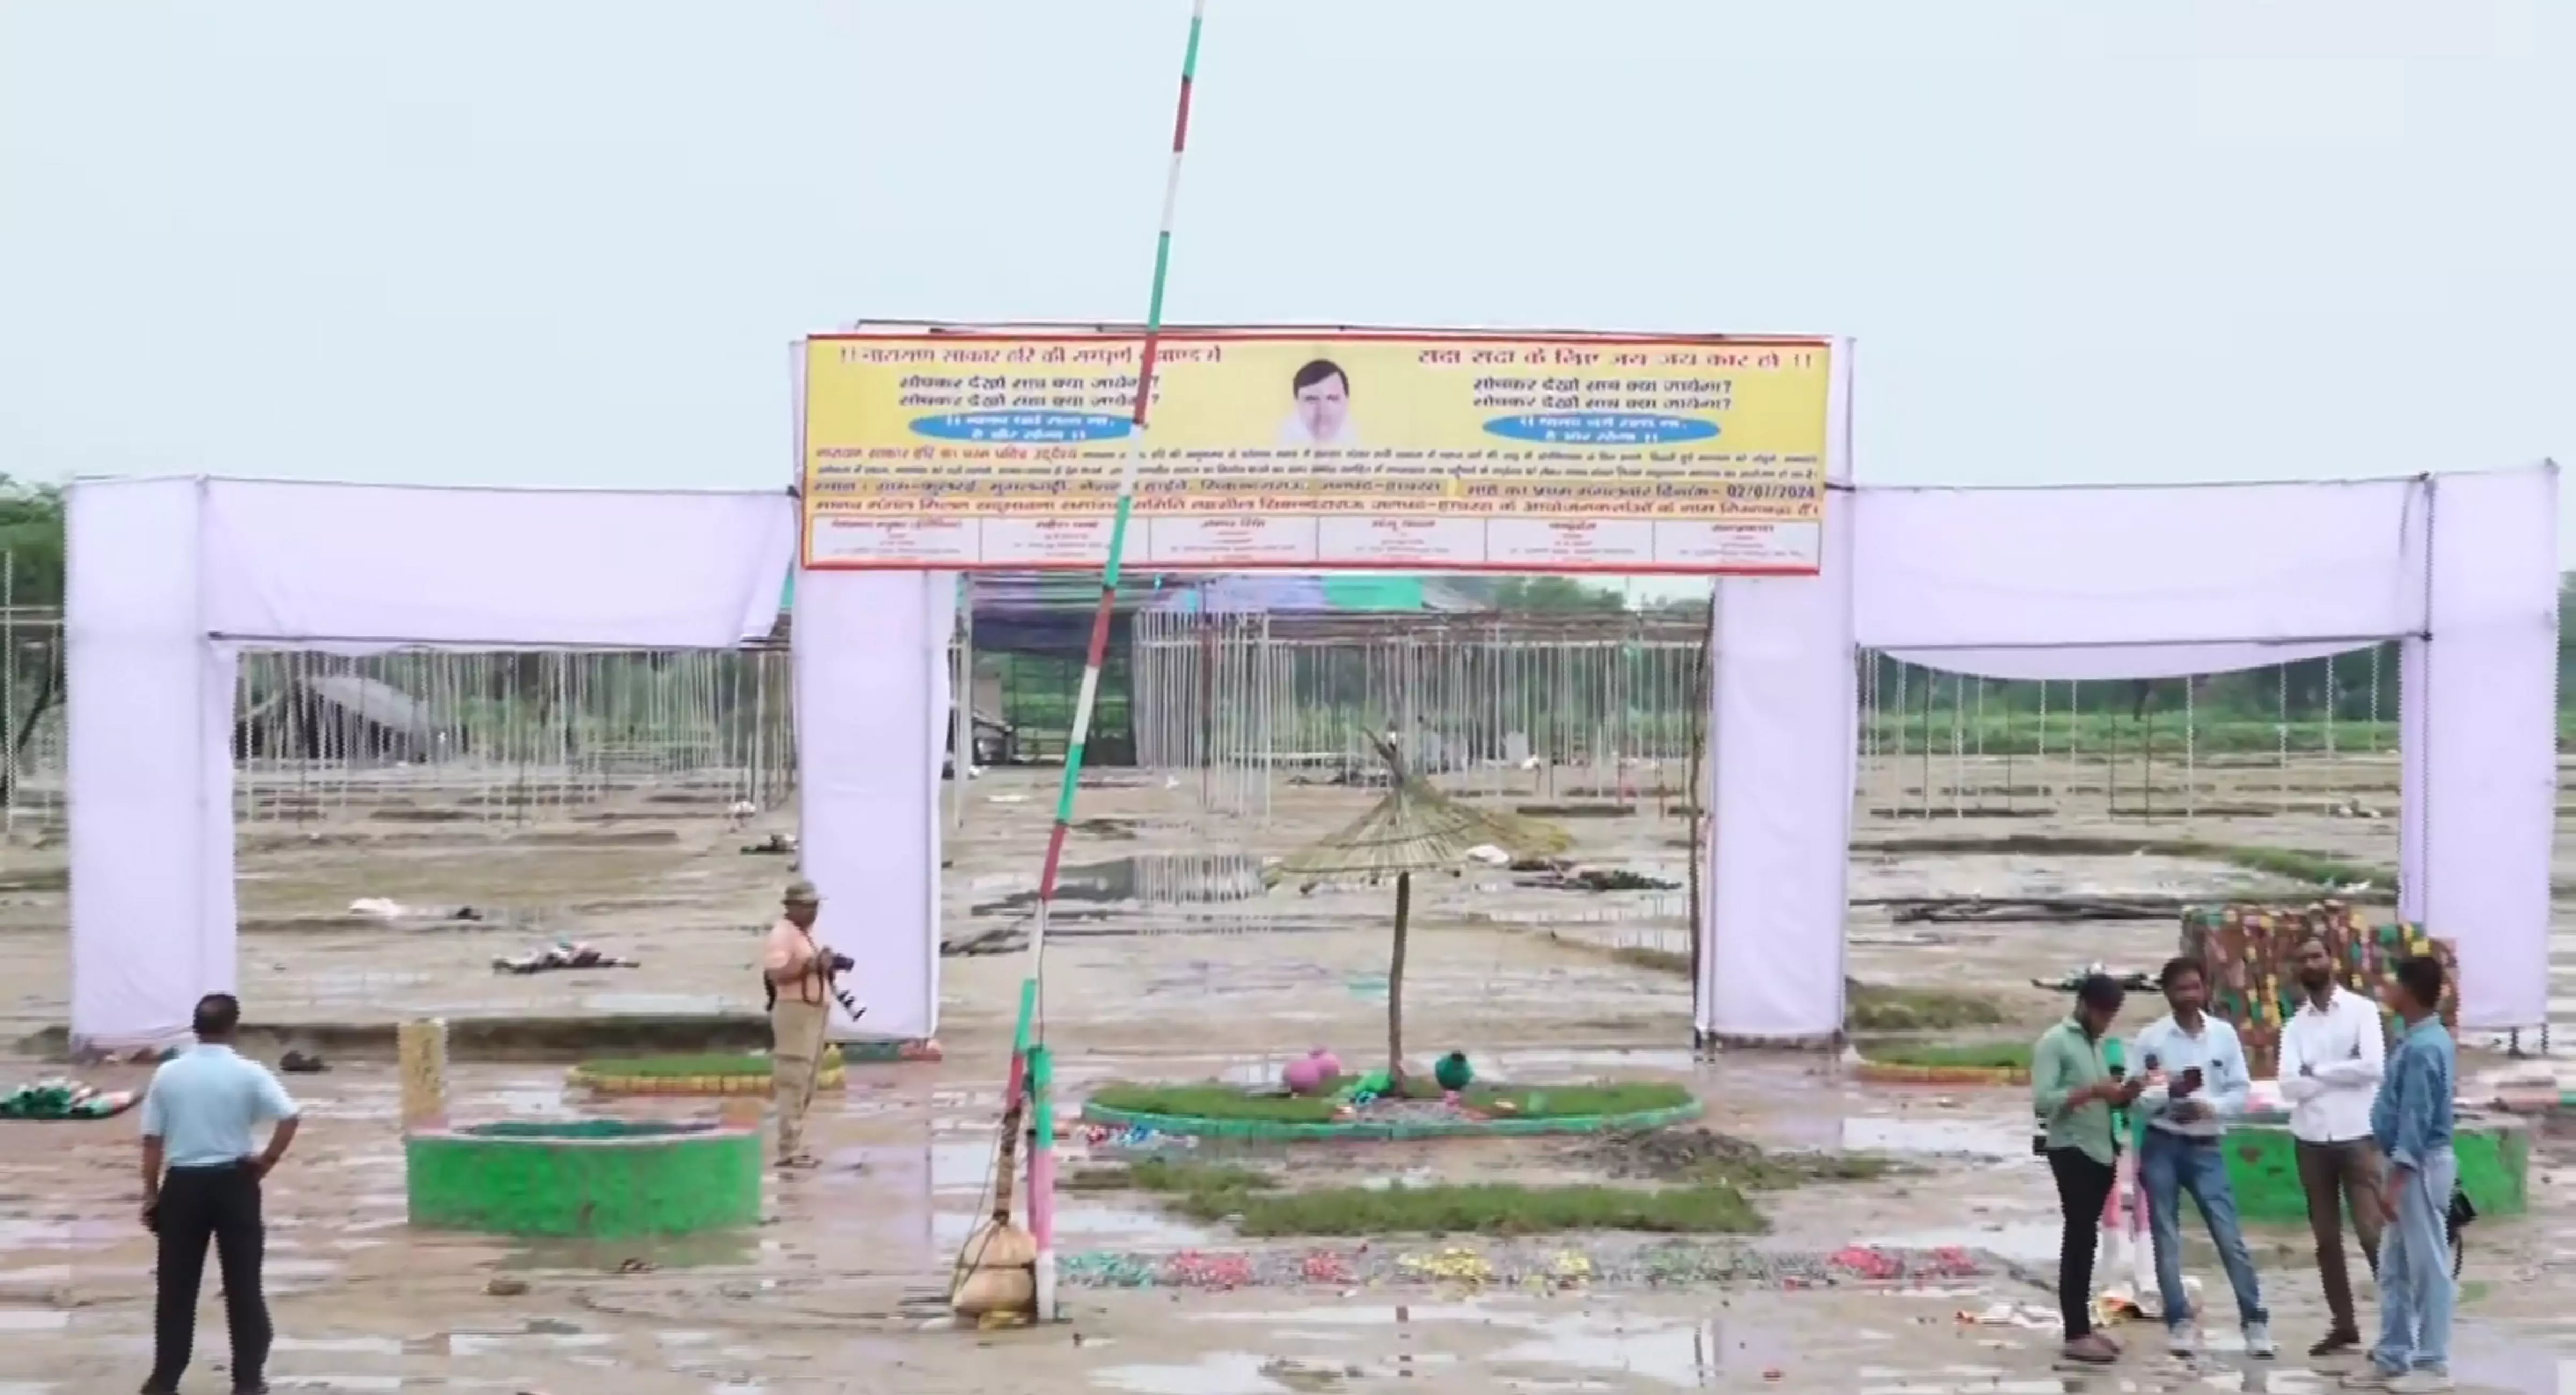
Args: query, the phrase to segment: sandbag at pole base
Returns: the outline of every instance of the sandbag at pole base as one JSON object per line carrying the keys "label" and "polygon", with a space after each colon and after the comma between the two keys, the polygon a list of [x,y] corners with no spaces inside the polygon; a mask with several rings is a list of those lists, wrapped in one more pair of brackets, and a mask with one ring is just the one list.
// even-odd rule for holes
{"label": "sandbag at pole base", "polygon": [[1035,1291],[1032,1269],[1036,1248],[1028,1232],[1000,1218],[989,1220],[967,1240],[963,1255],[970,1267],[960,1277],[950,1297],[951,1311],[960,1317],[981,1320],[995,1317],[1024,1319],[1034,1303]]}

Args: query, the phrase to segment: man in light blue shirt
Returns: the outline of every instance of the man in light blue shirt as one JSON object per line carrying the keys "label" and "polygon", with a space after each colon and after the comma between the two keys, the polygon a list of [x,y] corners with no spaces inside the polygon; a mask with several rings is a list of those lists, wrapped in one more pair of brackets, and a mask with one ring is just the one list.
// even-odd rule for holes
{"label": "man in light blue shirt", "polygon": [[[157,1068],[142,1107],[143,1220],[158,1240],[154,1368],[143,1395],[173,1395],[189,1362],[206,1249],[212,1240],[222,1273],[236,1394],[267,1391],[262,1374],[273,1334],[260,1282],[264,1243],[260,1182],[288,1150],[298,1128],[298,1108],[271,1072],[233,1051],[240,1005],[229,993],[202,998],[194,1014],[195,1047]],[[254,1152],[252,1130],[262,1122],[275,1124],[264,1150]]]}
{"label": "man in light blue shirt", "polygon": [[2258,1281],[2243,1234],[2221,1147],[2225,1117],[2242,1113],[2252,1084],[2240,1041],[2230,1024],[2205,1014],[2206,972],[2198,958],[2178,957],[2165,964],[2159,981],[2172,1012],[2140,1032],[2135,1048],[2148,1085],[2138,1106],[2145,1123],[2139,1158],[2141,1180],[2147,1193],[2159,1291],[2171,1349],[2179,1357],[2193,1354],[2193,1316],[2181,1272],[2180,1197],[2189,1194],[2204,1218],[2236,1298],[2249,1356],[2267,1360],[2277,1355]]}
{"label": "man in light blue shirt", "polygon": [[2438,1017],[2447,979],[2442,963],[2429,955],[2401,960],[2383,999],[2403,1024],[2371,1112],[2372,1134],[2389,1167],[2382,1202],[2386,1216],[2377,1268],[2382,1309],[2381,1333],[2367,1368],[2346,1378],[2346,1386],[2413,1392],[2450,1390],[2448,1350],[2456,1292],[2450,1267],[2445,1222],[2459,1170],[2454,1149],[2456,1046]]}

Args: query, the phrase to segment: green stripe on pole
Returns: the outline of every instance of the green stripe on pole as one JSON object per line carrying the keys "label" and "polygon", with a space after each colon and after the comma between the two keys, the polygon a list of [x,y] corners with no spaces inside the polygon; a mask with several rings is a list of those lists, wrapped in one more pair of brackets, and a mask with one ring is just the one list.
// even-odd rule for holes
{"label": "green stripe on pole", "polygon": [[1022,984],[1014,1044],[1015,1051],[1024,1053],[1031,1043],[1031,1034],[1034,1023],[1038,984],[1034,978],[1025,978]]}
{"label": "green stripe on pole", "polygon": [[1170,232],[1166,230],[1158,234],[1154,274],[1150,297],[1148,320],[1148,333],[1159,328],[1162,318],[1167,272],[1172,239]]}

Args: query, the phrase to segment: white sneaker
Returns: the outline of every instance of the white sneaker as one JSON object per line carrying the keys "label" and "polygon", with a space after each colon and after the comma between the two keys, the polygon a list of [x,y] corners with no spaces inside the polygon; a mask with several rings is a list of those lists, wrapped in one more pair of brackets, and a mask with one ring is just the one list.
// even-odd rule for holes
{"label": "white sneaker", "polygon": [[2447,1371],[2416,1369],[2395,1378],[2387,1386],[2390,1391],[2413,1395],[2417,1392],[2448,1392],[2454,1388],[2453,1379]]}
{"label": "white sneaker", "polygon": [[2197,1356],[2199,1344],[2196,1340],[2196,1328],[2191,1325],[2168,1328],[2168,1353],[2173,1359],[2187,1361]]}
{"label": "white sneaker", "polygon": [[2257,1323],[2247,1324],[2244,1330],[2244,1338],[2248,1356],[2255,1359],[2270,1360],[2277,1357],[2277,1347],[2271,1335],[2268,1323]]}
{"label": "white sneaker", "polygon": [[2405,1379],[2409,1373],[2394,1375],[2381,1371],[2375,1364],[2365,1362],[2361,1367],[2344,1375],[2339,1383],[2343,1389],[2382,1391],[2395,1389],[2397,1381]]}

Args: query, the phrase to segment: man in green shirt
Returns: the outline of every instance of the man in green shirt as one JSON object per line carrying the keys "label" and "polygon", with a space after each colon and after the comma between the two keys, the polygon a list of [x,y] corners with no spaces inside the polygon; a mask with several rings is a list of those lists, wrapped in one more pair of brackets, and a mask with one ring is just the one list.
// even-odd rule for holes
{"label": "man in green shirt", "polygon": [[2118,1345],[2091,1325],[2092,1278],[2101,1218],[2116,1179],[2116,1111],[2135,1101],[2144,1081],[2116,1078],[2104,1053],[2110,1026],[2122,1006],[2124,991],[2117,980],[2096,973],[2078,985],[2074,1012],[2042,1035],[2032,1049],[2033,1106],[2043,1132],[2042,1143],[2061,1202],[2063,1225],[2058,1289],[2066,1337],[2064,1357],[2088,1365],[2110,1364],[2120,1354]]}

